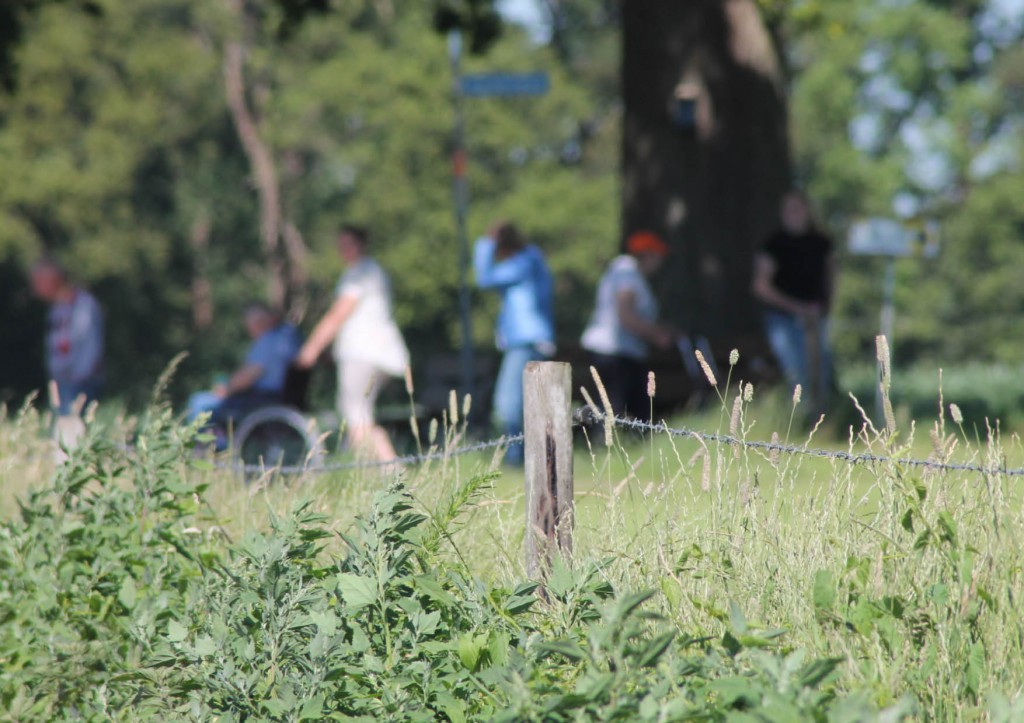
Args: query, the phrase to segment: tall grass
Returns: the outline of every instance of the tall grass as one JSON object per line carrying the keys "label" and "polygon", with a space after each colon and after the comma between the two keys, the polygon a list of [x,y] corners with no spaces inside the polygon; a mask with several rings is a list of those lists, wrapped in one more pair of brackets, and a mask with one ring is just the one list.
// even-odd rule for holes
{"label": "tall grass", "polygon": [[[1019,720],[1024,711],[1024,628],[1016,605],[1024,593],[1020,560],[1024,559],[1021,478],[995,474],[905,467],[897,462],[855,465],[823,456],[788,454],[661,435],[641,437],[618,430],[610,447],[581,434],[577,450],[575,570],[591,570],[618,590],[656,590],[651,604],[687,639],[716,638],[728,649],[805,650],[811,657],[842,660],[832,684],[841,695],[864,696],[878,710],[911,699],[921,720]],[[493,455],[442,460],[399,473],[418,507],[449,513],[433,533],[437,543],[482,581],[507,588],[526,578],[521,554],[524,531],[522,477],[500,469]],[[268,511],[284,512],[304,499],[309,513],[323,516],[329,529],[346,533],[393,476],[372,470],[245,484],[226,471],[190,471],[192,484],[203,485],[217,526],[232,541],[267,527]],[[980,434],[952,421],[937,389],[933,422],[896,428],[891,421],[878,428],[863,418],[836,449],[902,458],[921,457],[996,466],[1024,458],[1018,437],[1004,435],[994,422]],[[14,500],[53,475],[53,451],[46,437],[49,420],[26,408],[0,423],[0,483],[3,516],[15,514]],[[797,440],[791,421],[800,411],[795,401],[788,415],[758,400],[761,392],[727,379],[719,390],[720,408],[687,423],[743,439],[830,446],[813,432]],[[442,423],[438,447],[458,445],[465,427]],[[126,436],[109,422],[107,435]],[[757,421],[771,416],[774,429]]]}

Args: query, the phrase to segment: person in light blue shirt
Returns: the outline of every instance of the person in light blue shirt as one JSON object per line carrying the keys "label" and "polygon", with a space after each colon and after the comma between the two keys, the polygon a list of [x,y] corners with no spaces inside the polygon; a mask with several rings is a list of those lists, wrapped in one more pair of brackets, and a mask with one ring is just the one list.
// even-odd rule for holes
{"label": "person in light blue shirt", "polygon": [[206,411],[210,413],[210,424],[216,428],[222,428],[261,407],[282,402],[287,372],[302,345],[301,335],[293,325],[281,321],[279,316],[262,302],[252,302],[245,307],[244,318],[247,333],[253,341],[240,368],[233,373],[225,383],[216,385],[213,390],[192,395],[189,401],[187,416],[191,421]]}
{"label": "person in light blue shirt", "polygon": [[34,295],[50,304],[46,340],[46,356],[48,377],[57,386],[57,413],[62,416],[71,414],[76,401],[80,396],[86,403],[98,399],[103,383],[104,330],[103,313],[96,299],[87,291],[75,285],[64,267],[52,259],[44,258],[32,266],[30,280]]}
{"label": "person in light blue shirt", "polygon": [[[527,363],[548,358],[554,353],[553,280],[542,252],[535,246],[527,244],[516,226],[507,222],[496,225],[493,231],[476,242],[474,253],[474,267],[477,285],[482,289],[496,291],[501,294],[502,302],[497,322],[496,345],[504,354],[495,387],[494,406],[495,418],[509,437],[521,434],[523,429],[523,372]],[[505,457],[508,464],[521,464],[523,459],[523,444],[512,444]]]}

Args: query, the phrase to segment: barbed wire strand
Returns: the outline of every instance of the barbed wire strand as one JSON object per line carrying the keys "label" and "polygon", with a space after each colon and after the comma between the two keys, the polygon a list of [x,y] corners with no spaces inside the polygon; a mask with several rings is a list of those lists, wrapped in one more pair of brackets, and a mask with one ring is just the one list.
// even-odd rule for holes
{"label": "barbed wire strand", "polygon": [[[1024,477],[1024,468],[1008,468],[1004,466],[989,466],[967,463],[955,463],[895,456],[832,450],[783,443],[745,440],[731,435],[705,432],[683,427],[670,427],[664,422],[654,423],[615,416],[611,420],[616,427],[677,437],[697,439],[707,442],[768,452],[829,459],[852,464],[890,464],[941,471],[959,471],[1013,477]],[[577,420],[584,421],[589,416],[596,423],[603,423],[606,416],[587,407],[575,413]]]}
{"label": "barbed wire strand", "polygon": [[[940,471],[967,472],[1010,477],[1024,477],[1024,468],[1013,468],[965,463],[942,462],[934,460],[824,449],[778,442],[753,441],[726,434],[704,432],[686,427],[670,427],[664,421],[657,423],[615,416],[610,420],[618,428],[691,439],[765,452],[828,459],[854,465],[889,464]],[[520,434],[509,437],[501,437],[451,449],[440,449],[423,454],[402,456],[390,461],[357,461],[310,465],[262,465],[227,462],[215,463],[215,467],[247,474],[272,473],[286,475],[319,475],[337,472],[419,465],[491,450],[524,442],[525,435]],[[574,413],[574,428],[601,425],[605,420],[605,415],[588,407],[583,407]]]}

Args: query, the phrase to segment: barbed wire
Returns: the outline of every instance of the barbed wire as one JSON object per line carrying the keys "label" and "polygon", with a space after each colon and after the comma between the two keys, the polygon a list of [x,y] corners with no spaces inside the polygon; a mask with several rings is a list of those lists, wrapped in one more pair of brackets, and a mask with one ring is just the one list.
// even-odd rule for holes
{"label": "barbed wire", "polygon": [[[691,438],[713,443],[775,453],[830,459],[851,464],[890,464],[941,471],[958,471],[1014,477],[1024,477],[1024,468],[1010,468],[1003,466],[987,466],[969,463],[942,462],[933,460],[824,449],[778,442],[753,441],[726,434],[704,432],[684,427],[670,427],[664,422],[655,423],[613,416],[612,423],[617,427],[684,438]],[[604,414],[584,406],[574,414],[574,418],[578,424],[603,424],[606,418]]]}
{"label": "barbed wire", "polygon": [[[928,459],[824,449],[780,442],[748,440],[727,434],[705,432],[687,427],[673,427],[663,421],[655,423],[638,419],[613,416],[611,421],[616,428],[697,440],[709,443],[754,450],[770,454],[783,454],[833,460],[853,465],[890,464],[937,471],[965,472],[1012,477],[1024,477],[1024,468],[1010,468],[1005,466],[947,462]],[[449,449],[437,449],[426,453],[401,456],[389,461],[364,460],[323,464],[287,465],[247,464],[237,461],[214,462],[215,468],[229,470],[244,474],[321,475],[337,472],[415,466],[497,449],[526,441],[524,433],[511,436],[505,436]],[[573,428],[603,426],[606,416],[588,406],[576,410],[573,416]]]}

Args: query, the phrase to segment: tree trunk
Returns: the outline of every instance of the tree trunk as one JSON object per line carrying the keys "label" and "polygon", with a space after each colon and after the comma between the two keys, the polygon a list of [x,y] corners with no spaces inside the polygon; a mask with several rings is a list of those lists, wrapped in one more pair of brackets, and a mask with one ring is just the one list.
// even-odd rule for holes
{"label": "tree trunk", "polygon": [[212,229],[209,214],[203,210],[193,224],[189,240],[193,251],[194,265],[191,293],[193,326],[196,331],[206,331],[212,326],[214,318],[214,310],[212,290],[208,273],[208,263],[209,243]]}
{"label": "tree trunk", "polygon": [[[280,186],[273,150],[260,131],[257,113],[249,103],[245,75],[246,44],[242,38],[253,34],[252,27],[258,21],[248,14],[244,0],[225,0],[228,6],[235,16],[239,27],[239,37],[227,40],[224,51],[223,70],[227,104],[242,146],[250,164],[259,199],[261,244],[269,272],[269,302],[277,308],[287,311],[291,317],[301,316],[306,306],[304,287],[306,279],[305,269],[306,249],[303,237],[293,222],[284,220]],[[252,93],[257,99],[270,94],[266,85],[254,88]]]}
{"label": "tree trunk", "polygon": [[[785,95],[776,49],[753,0],[623,0],[623,88],[625,108],[623,163],[623,232],[647,228],[663,235],[674,246],[660,290],[667,318],[686,329],[729,342],[746,337],[760,329],[760,315],[750,293],[753,254],[777,221],[777,203],[790,180]],[[678,96],[696,99],[695,125],[690,131],[677,125],[671,113]]]}

